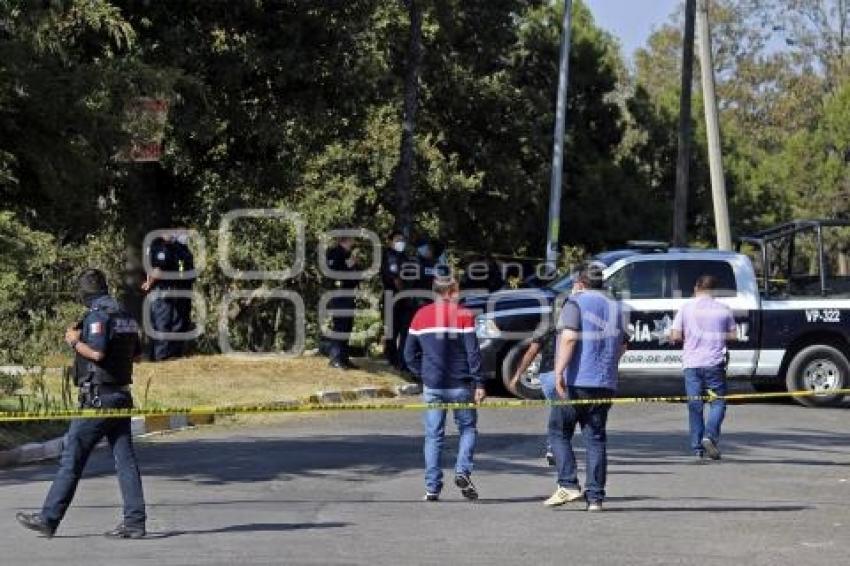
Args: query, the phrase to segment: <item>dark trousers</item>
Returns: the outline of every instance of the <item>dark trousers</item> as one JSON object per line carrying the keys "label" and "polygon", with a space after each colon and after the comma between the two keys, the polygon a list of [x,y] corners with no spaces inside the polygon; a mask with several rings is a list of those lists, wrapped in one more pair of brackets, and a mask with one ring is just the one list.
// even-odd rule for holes
{"label": "dark trousers", "polygon": [[[127,418],[112,419],[79,419],[72,421],[64,440],[59,469],[43,505],[42,516],[50,525],[58,525],[63,518],[72,500],[86,464],[91,453],[102,438],[106,438],[113,456],[123,503],[124,524],[131,528],[144,527],[146,520],[145,504],[140,474],[131,436],[131,420]],[[129,393],[118,392],[99,395],[103,408],[132,408],[133,402]]]}
{"label": "dark trousers", "polygon": [[[388,362],[393,366],[401,370],[407,370],[403,354],[411,320],[412,320],[412,306],[409,299],[403,299],[393,303],[392,310],[392,315],[390,320],[384,320],[384,355]],[[382,309],[385,314],[386,310]]]}
{"label": "dark trousers", "polygon": [[[151,302],[150,309],[150,318],[153,329],[159,332],[174,332],[175,311],[173,302],[169,299],[163,298],[159,298]],[[172,357],[176,354],[174,342],[165,340],[152,339],[150,343],[151,353],[150,357],[154,361],[161,361]]]}
{"label": "dark trousers", "polygon": [[[175,298],[171,300],[173,305],[172,328],[172,332],[188,333],[192,331],[194,327],[191,317],[192,307],[192,299]],[[179,356],[187,355],[188,351],[189,342],[184,340],[171,342],[171,349],[172,355]],[[191,288],[181,289],[191,291]]]}
{"label": "dark trousers", "polygon": [[[577,466],[572,444],[572,439],[577,423],[581,426],[586,452],[586,473],[585,492],[588,502],[602,502],[605,497],[605,487],[607,474],[606,427],[610,404],[589,404],[569,406],[552,406],[548,426],[549,440],[556,464],[557,482],[559,486],[571,489],[580,489],[577,473]],[[612,398],[615,391],[600,388],[569,387],[568,398],[576,400],[606,398]]]}
{"label": "dark trousers", "polygon": [[[345,363],[349,361],[349,342],[350,334],[353,328],[354,318],[349,315],[336,316],[331,312],[332,316],[331,321],[331,330],[337,335],[329,340],[328,353],[330,360],[334,362]],[[355,300],[351,297],[336,297],[329,302],[329,308],[331,311],[336,310],[353,310],[355,307]]]}

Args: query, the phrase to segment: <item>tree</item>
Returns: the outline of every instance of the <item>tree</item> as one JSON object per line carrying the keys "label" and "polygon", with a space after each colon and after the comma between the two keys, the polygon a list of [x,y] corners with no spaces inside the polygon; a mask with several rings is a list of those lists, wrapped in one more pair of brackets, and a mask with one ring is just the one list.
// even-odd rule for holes
{"label": "tree", "polygon": [[411,227],[411,188],[414,163],[414,154],[416,127],[416,116],[419,104],[419,82],[423,51],[422,38],[422,10],[420,0],[402,0],[406,7],[409,17],[409,40],[406,58],[406,66],[403,91],[402,126],[398,165],[395,177],[395,185],[397,204],[397,222],[404,232],[409,235]]}
{"label": "tree", "polygon": [[99,197],[108,195],[114,169],[109,162],[127,135],[122,123],[125,103],[136,91],[135,70],[128,58],[136,38],[133,28],[126,22],[120,10],[106,0],[71,0],[60,2],[35,3],[16,0],[4,0],[0,5],[0,196],[39,227],[54,229],[71,238],[78,238],[92,229]]}

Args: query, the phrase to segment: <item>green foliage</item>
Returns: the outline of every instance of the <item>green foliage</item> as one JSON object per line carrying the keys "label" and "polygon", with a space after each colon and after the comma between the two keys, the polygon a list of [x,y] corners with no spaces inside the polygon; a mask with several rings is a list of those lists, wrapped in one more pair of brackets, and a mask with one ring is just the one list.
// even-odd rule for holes
{"label": "green foliage", "polygon": [[13,373],[0,372],[0,397],[7,397],[12,395],[24,387],[24,380],[19,374]]}
{"label": "green foliage", "polygon": [[[207,243],[207,268],[197,286],[212,307],[232,290],[294,290],[305,299],[309,337],[318,335],[317,301],[324,284],[314,261],[323,230],[361,225],[383,235],[397,222],[394,182],[398,165],[409,20],[405,3],[397,0],[265,0],[153,2],[146,0],[0,0],[0,283],[0,360],[33,364],[61,348],[61,331],[80,314],[72,296],[73,276],[89,264],[105,269],[115,290],[140,309],[138,279],[142,238],[150,229],[181,225],[197,228]],[[459,249],[534,256],[544,248],[562,3],[539,0],[422,0],[422,59],[412,181],[412,205],[418,232],[439,237]],[[847,216],[850,80],[835,1],[815,3],[828,17],[811,18],[805,4],[788,0],[755,3],[715,0],[711,5],[725,164],[734,231],[740,233],[798,216]],[[681,40],[680,16],[658,29],[628,67],[614,38],[596,26],[585,2],[576,1],[571,55],[561,242],[575,257],[637,238],[669,238],[675,176]],[[300,214],[307,227],[306,269],[302,275],[284,283],[233,280],[218,267],[218,225],[223,215],[236,208],[277,208]],[[237,270],[286,268],[294,259],[294,232],[287,222],[245,218],[234,227],[228,260]],[[231,304],[234,348],[261,351],[291,344],[292,311],[282,304],[254,295]],[[714,240],[701,98],[694,95],[695,150],[691,162],[690,234],[695,242]],[[141,96],[168,102],[162,163],[122,163],[115,159],[134,137],[157,133],[161,125],[132,110]],[[210,308],[201,350],[215,349],[219,313]],[[375,321],[367,316],[357,327],[370,328]]]}

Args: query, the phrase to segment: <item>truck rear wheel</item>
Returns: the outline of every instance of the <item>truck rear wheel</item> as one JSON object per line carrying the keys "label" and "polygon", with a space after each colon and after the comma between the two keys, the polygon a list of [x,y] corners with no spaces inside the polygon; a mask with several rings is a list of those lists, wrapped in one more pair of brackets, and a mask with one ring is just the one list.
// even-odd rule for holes
{"label": "truck rear wheel", "polygon": [[803,397],[795,397],[796,401],[805,406],[813,407],[834,405],[842,400],[844,394],[837,394],[833,392],[846,388],[850,382],[850,364],[842,351],[832,346],[826,345],[812,345],[802,349],[794,356],[788,366],[786,374],[786,385],[789,392],[802,391],[814,391],[815,395]]}

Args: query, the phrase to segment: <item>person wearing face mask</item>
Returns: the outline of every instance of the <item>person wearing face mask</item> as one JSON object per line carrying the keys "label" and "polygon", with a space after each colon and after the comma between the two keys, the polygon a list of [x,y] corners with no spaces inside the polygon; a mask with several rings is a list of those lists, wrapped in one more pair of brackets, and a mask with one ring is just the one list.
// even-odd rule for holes
{"label": "person wearing face mask", "polygon": [[383,290],[382,301],[382,311],[384,319],[384,355],[388,362],[399,371],[407,372],[407,367],[402,355],[412,314],[412,301],[408,298],[396,298],[397,294],[412,287],[411,282],[405,281],[405,266],[410,263],[410,258],[406,255],[407,244],[404,234],[399,230],[395,230],[390,233],[387,244],[382,258],[381,275]]}
{"label": "person wearing face mask", "polygon": [[[66,331],[65,341],[74,354],[74,383],[79,389],[80,408],[133,409],[133,401],[130,391],[134,361],[140,359],[141,347],[138,324],[109,294],[104,273],[90,268],[79,277],[79,297],[88,310],[80,323]],[[140,474],[132,441],[131,418],[85,418],[73,420],[64,439],[58,472],[39,513],[17,513],[16,518],[21,525],[48,538],[53,536],[71,503],[90,454],[102,439],[106,439],[114,460],[123,504],[123,519],[118,527],[104,534],[110,539],[137,539],[145,536],[146,511]]]}
{"label": "person wearing face mask", "polygon": [[[622,306],[604,291],[603,266],[591,263],[586,265],[575,275],[572,295],[562,308],[558,317],[556,350],[554,367],[556,399],[570,399],[578,404],[551,406],[548,426],[549,442],[554,456],[557,490],[543,505],[554,507],[584,498],[587,511],[600,513],[604,501],[607,476],[607,418],[618,383],[618,362],[627,349],[626,319]],[[585,448],[586,467],[585,490],[581,491],[572,440],[577,425],[581,427]]]}

